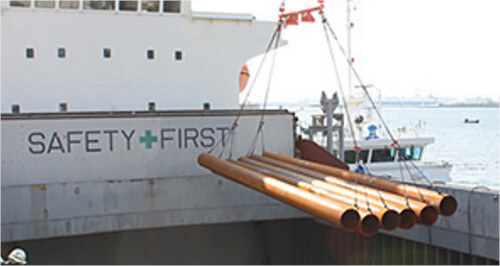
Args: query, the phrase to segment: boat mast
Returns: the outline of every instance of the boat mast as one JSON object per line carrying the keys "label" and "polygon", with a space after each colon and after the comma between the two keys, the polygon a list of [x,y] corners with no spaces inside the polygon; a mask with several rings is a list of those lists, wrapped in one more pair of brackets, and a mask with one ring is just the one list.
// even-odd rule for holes
{"label": "boat mast", "polygon": [[[352,27],[350,15],[351,11],[350,6],[350,1],[352,0],[346,0],[347,6],[347,17],[346,15],[347,22],[347,26],[346,24],[347,30],[347,50],[348,58],[351,62],[352,64],[351,45],[351,29]],[[348,66],[348,98],[350,98],[352,94],[352,71],[350,66]]]}

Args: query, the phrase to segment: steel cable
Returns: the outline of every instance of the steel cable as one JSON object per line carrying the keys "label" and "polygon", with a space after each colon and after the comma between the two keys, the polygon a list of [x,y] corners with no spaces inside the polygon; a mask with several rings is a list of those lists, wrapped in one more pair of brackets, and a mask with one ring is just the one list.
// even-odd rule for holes
{"label": "steel cable", "polygon": [[[357,71],[354,67],[351,60],[347,55],[344,49],[328,21],[325,21],[326,25],[327,25],[329,30],[333,37],[336,41],[339,49],[347,60],[348,65],[354,74],[359,84],[376,113],[384,128],[389,136],[395,147],[395,148],[399,148],[400,146],[387,125],[380,112],[368,91],[366,87],[362,81]],[[429,184],[430,188],[434,190],[441,194],[432,184],[425,174],[421,171],[417,165],[412,162],[412,165],[419,171]]]}
{"label": "steel cable", "polygon": [[255,83],[261,71],[268,54],[271,49],[276,37],[278,31],[281,27],[282,23],[280,22],[274,31],[268,44],[266,50],[262,59],[259,64],[254,78],[251,83],[246,96],[243,102],[240,106],[238,113],[234,120],[228,133],[225,137],[221,137],[208,152],[210,155],[218,146],[218,145],[222,143],[222,148],[219,157],[224,153],[225,147],[224,143],[226,143],[228,139],[234,132],[237,126],[242,113],[248,101],[249,96],[253,89]]}

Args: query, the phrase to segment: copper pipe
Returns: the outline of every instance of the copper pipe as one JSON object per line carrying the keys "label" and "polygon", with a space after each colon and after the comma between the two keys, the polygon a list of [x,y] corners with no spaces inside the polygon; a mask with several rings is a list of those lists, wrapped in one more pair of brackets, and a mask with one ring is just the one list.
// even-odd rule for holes
{"label": "copper pipe", "polygon": [[357,229],[357,232],[367,237],[370,237],[375,235],[379,230],[380,223],[378,218],[373,214],[366,210],[361,209],[357,209],[360,215],[360,223]]}
{"label": "copper pipe", "polygon": [[436,209],[430,205],[410,198],[407,200],[403,197],[399,195],[373,188],[347,180],[332,176],[328,176],[322,173],[270,158],[256,155],[249,156],[256,160],[270,164],[293,171],[319,179],[332,184],[350,189],[362,195],[367,194],[371,200],[380,201],[385,205],[390,206],[390,208],[397,209],[401,216],[400,228],[408,229],[412,227],[416,221],[412,217],[412,213],[408,211],[403,212],[403,209],[411,208],[413,212],[417,215],[419,223],[429,226],[435,223],[438,214]]}
{"label": "copper pipe", "polygon": [[[273,177],[279,180],[298,187],[302,189],[329,199],[351,205],[354,203],[353,199],[339,194],[335,194],[315,186],[312,184],[299,178],[289,175],[281,174],[266,167],[259,166],[257,161],[257,165],[242,161],[248,158],[240,158],[241,161],[227,160],[256,172],[258,172],[264,175]],[[360,224],[358,227],[358,232],[366,236],[374,236],[378,231],[380,222],[377,216],[385,217],[386,219],[391,219],[391,213],[386,214],[389,210],[383,213],[379,208],[372,208],[371,210],[365,206],[363,206],[357,209],[361,217],[360,220]],[[396,227],[399,222],[399,218],[396,213],[396,221],[388,221],[389,226],[396,223]]]}
{"label": "copper pipe", "polygon": [[[248,158],[240,158],[238,163],[243,166],[266,175],[274,177],[303,189],[323,196],[329,198],[349,204],[355,204],[356,193],[348,189],[334,186],[316,179],[312,178],[268,164],[264,163]],[[400,217],[396,211],[388,209],[376,199],[375,204],[368,203],[362,199],[357,202],[358,211],[360,210],[367,211],[375,216],[382,228],[389,231],[398,228],[400,221]],[[360,211],[362,223],[367,223]],[[365,230],[361,230],[364,235],[368,235]],[[366,217],[367,221],[372,218]]]}
{"label": "copper pipe", "polygon": [[403,196],[406,195],[417,200],[423,200],[436,208],[443,216],[450,216],[457,210],[457,202],[455,198],[449,194],[439,193],[430,189],[422,188],[411,185],[399,183],[378,178],[373,178],[367,175],[356,173],[349,171],[299,159],[290,157],[268,152],[265,152],[263,156],[279,160],[285,162],[293,164],[313,170],[351,180],[357,180],[362,183],[392,192]]}
{"label": "copper pipe", "polygon": [[221,159],[215,156],[205,153],[201,153],[198,158],[198,163],[203,166],[220,175],[270,196],[281,201],[333,224],[347,231],[356,231],[360,220],[360,214],[351,206],[338,202],[332,201],[305,191],[270,177],[252,171],[238,165]]}
{"label": "copper pipe", "polygon": [[[379,208],[380,212],[374,212],[380,220],[382,227],[386,230],[393,230],[400,224],[402,228],[409,229],[416,223],[416,216],[408,207],[387,209],[385,204],[377,197],[369,196],[370,199],[368,203],[365,197],[360,197],[358,193],[348,188],[321,181],[315,178],[312,178],[305,173],[299,173],[281,168],[277,168],[279,172],[289,175],[295,175],[295,177],[310,183],[317,187],[333,193],[337,195],[341,195],[345,198],[349,197],[348,200],[354,204],[356,198],[359,207],[366,209],[373,208],[374,205]],[[239,158],[241,160],[264,167],[272,168],[273,165],[247,158]],[[398,215],[402,218],[401,220]]]}

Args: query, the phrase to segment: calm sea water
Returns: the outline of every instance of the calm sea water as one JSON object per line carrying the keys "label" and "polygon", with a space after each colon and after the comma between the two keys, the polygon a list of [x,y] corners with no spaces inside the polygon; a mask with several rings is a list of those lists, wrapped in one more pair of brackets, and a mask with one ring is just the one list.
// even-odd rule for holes
{"label": "calm sea water", "polygon": [[[500,155],[500,112],[498,108],[429,108],[407,107],[383,107],[382,114],[392,131],[398,127],[415,125],[419,119],[425,123],[424,135],[435,136],[435,142],[427,147],[422,158],[425,161],[447,161],[453,164],[451,175],[451,184],[470,186],[486,186],[493,189],[500,190],[500,169],[499,165]],[[301,111],[290,108],[291,112],[295,110],[300,119],[309,118],[310,114],[322,112],[317,108],[307,108]],[[480,119],[480,124],[465,124],[464,119]]]}

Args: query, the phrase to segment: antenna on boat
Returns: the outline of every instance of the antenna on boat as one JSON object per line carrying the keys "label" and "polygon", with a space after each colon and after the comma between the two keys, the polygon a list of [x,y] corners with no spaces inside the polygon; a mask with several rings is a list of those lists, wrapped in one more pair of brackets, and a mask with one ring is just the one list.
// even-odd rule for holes
{"label": "antenna on boat", "polygon": [[[347,30],[347,52],[349,60],[352,62],[351,45],[351,29],[353,25],[351,21],[351,14],[350,2],[353,0],[346,0],[347,7],[346,11],[347,13],[346,18],[347,22],[346,26]],[[352,94],[352,72],[351,67],[348,67],[348,98],[350,98]]]}

